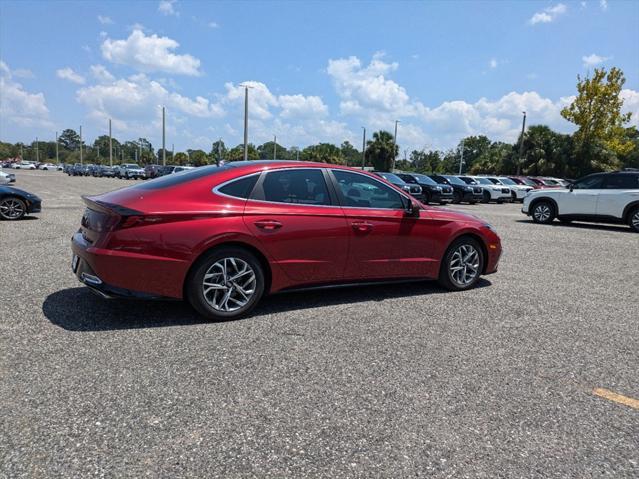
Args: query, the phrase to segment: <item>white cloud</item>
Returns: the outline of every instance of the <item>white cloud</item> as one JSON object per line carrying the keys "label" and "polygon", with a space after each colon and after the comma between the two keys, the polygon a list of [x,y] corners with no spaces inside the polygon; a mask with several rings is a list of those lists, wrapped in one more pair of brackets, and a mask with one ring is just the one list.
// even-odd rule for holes
{"label": "white cloud", "polygon": [[[13,80],[13,73],[10,69],[7,64],[0,60],[0,126],[3,131],[7,125],[16,125],[22,127],[30,127],[35,126],[46,127],[50,127],[51,123],[49,119],[49,110],[43,93],[32,93],[25,90],[22,85]],[[1,131],[0,134],[5,134]]]}
{"label": "white cloud", "polygon": [[200,60],[188,54],[180,55],[170,52],[180,46],[178,42],[167,37],[159,37],[155,34],[147,36],[139,29],[135,29],[126,40],[114,40],[106,38],[101,47],[104,58],[114,63],[126,65],[143,72],[149,72],[160,71],[173,74],[194,75],[199,75]]}
{"label": "white cloud", "polygon": [[35,78],[35,76],[31,70],[27,69],[19,68],[20,69],[16,69],[11,72],[14,77],[19,78],[30,79]]}
{"label": "white cloud", "polygon": [[100,23],[104,25],[113,24],[113,20],[108,16],[98,15],[97,18]]}
{"label": "white cloud", "polygon": [[[77,91],[77,101],[90,109],[92,118],[113,117],[122,120],[143,123],[157,116],[158,106],[163,104],[169,109],[192,117],[203,118],[217,118],[225,115],[222,107],[201,96],[190,98],[175,92],[171,92],[158,82],[150,79],[143,74],[138,74],[125,79],[120,79],[83,88]],[[104,80],[109,73],[98,65],[95,71]]]}
{"label": "white cloud", "polygon": [[607,11],[608,7],[608,3],[607,0],[600,0],[599,5],[600,3],[600,7],[603,11]]}
{"label": "white cloud", "polygon": [[536,13],[530,18],[529,23],[533,25],[540,23],[548,23],[552,22],[559,16],[563,14],[567,11],[566,4],[559,3],[553,6],[548,7],[539,12]]}
{"label": "white cloud", "polygon": [[498,61],[494,58],[492,58],[489,63],[490,68],[493,69],[497,68],[498,64]]}
{"label": "white cloud", "polygon": [[179,12],[178,12],[174,9],[174,5],[176,2],[176,0],[161,0],[158,5],[158,10],[161,14],[165,15],[169,16],[167,15],[179,16]]}
{"label": "white cloud", "polygon": [[92,65],[90,68],[92,74],[95,79],[102,83],[109,83],[114,81],[115,77],[102,65]]}
{"label": "white cloud", "polygon": [[56,74],[59,78],[67,80],[77,84],[84,84],[86,80],[83,76],[77,73],[70,67],[65,67],[56,71]]}
{"label": "white cloud", "polygon": [[328,116],[328,108],[323,102],[321,98],[317,96],[304,96],[300,94],[294,95],[282,95],[278,97],[280,107],[282,108],[280,115],[283,118],[294,118],[311,117],[316,118]]}
{"label": "white cloud", "polygon": [[219,24],[217,22],[211,21],[207,23],[207,26],[212,29],[215,29],[219,27]]}
{"label": "white cloud", "polygon": [[605,62],[606,61],[610,59],[612,57],[606,57],[600,56],[594,53],[592,54],[587,56],[583,56],[582,59],[585,68],[586,67],[593,67]]}
{"label": "white cloud", "polygon": [[630,125],[639,128],[639,92],[633,90],[625,89],[621,91],[621,97],[623,100],[622,112],[625,113],[631,112],[631,116]]}

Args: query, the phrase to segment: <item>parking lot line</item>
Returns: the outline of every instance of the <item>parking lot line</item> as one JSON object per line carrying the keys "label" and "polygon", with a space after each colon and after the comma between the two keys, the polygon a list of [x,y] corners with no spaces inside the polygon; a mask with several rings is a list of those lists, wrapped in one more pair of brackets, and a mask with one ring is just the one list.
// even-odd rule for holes
{"label": "parking lot line", "polygon": [[596,395],[603,398],[631,407],[631,408],[639,410],[639,400],[615,393],[611,391],[604,388],[595,388],[592,392]]}

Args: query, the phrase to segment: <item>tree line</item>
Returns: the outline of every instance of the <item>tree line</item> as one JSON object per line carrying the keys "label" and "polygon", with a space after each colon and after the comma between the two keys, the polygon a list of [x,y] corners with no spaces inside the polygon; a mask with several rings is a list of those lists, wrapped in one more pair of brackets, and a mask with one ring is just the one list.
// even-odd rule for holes
{"label": "tree line", "polygon": [[[639,169],[639,133],[634,126],[629,127],[630,113],[621,114],[623,101],[620,95],[625,79],[621,70],[613,67],[610,71],[595,69],[593,77],[577,78],[577,95],[574,101],[560,112],[563,117],[577,126],[576,132],[570,135],[558,133],[545,125],[532,125],[514,144],[492,140],[483,135],[465,137],[455,148],[444,151],[436,150],[415,150],[398,159],[399,147],[389,131],[376,131],[367,143],[364,155],[347,140],[339,146],[329,143],[320,143],[303,148],[289,147],[269,141],[258,146],[248,144],[248,160],[270,159],[314,161],[360,167],[363,163],[383,171],[397,170],[423,172],[458,173],[463,156],[462,171],[466,173],[518,174],[575,178],[592,172],[634,167]],[[104,164],[109,162],[109,136],[101,135],[89,146],[84,143],[77,132],[66,128],[58,139],[58,157],[61,162],[76,163],[80,161],[80,148],[85,163]],[[212,143],[210,150],[192,149],[180,152],[165,151],[167,164],[200,166],[244,159],[244,144],[229,148],[221,139]],[[112,137],[113,163],[136,162],[141,164],[162,163],[163,149],[154,150],[153,146],[145,137],[122,142]],[[21,157],[27,161],[36,161],[36,142],[29,145],[0,142],[0,159]],[[40,141],[37,145],[37,154],[41,162],[54,159],[56,154],[56,141]]]}

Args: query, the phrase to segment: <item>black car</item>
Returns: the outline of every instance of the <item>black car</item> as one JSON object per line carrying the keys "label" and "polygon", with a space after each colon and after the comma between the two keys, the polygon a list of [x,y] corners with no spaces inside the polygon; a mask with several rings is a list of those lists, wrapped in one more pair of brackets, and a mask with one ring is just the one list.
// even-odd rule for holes
{"label": "black car", "polygon": [[481,187],[468,185],[458,178],[451,175],[438,175],[434,174],[428,176],[441,185],[447,185],[453,187],[453,203],[458,204],[462,202],[466,202],[470,204],[475,204],[483,198],[483,191]]}
{"label": "black car", "polygon": [[424,204],[435,203],[443,204],[447,201],[453,201],[453,190],[452,186],[438,184],[433,179],[426,175],[415,173],[402,173],[396,175],[398,176],[407,183],[419,185],[422,189],[423,199]]}
{"label": "black car", "polygon": [[407,192],[412,196],[419,200],[423,199],[422,189],[419,185],[415,184],[410,184],[406,182],[397,175],[389,172],[373,171],[374,174],[378,176],[383,178],[390,183],[395,185]]}
{"label": "black car", "polygon": [[17,188],[5,186],[0,186],[0,219],[5,220],[17,220],[30,213],[36,213],[41,211],[41,200],[38,196]]}
{"label": "black car", "polygon": [[109,166],[103,165],[96,167],[93,172],[93,176],[102,177],[115,177],[115,172],[114,168]]}

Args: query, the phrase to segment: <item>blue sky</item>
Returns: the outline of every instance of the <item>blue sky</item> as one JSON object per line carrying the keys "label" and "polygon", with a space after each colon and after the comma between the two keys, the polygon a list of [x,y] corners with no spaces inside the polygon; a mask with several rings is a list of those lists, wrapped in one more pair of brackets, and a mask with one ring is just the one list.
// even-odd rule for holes
{"label": "blue sky", "polygon": [[31,142],[34,138],[49,139],[64,128],[82,126],[87,142],[106,132],[108,117],[113,119],[114,135],[120,139],[149,138],[156,148],[160,146],[160,104],[168,107],[167,143],[177,149],[208,148],[212,140],[222,137],[231,147],[242,141],[243,83],[251,84],[250,141],[258,144],[276,137],[283,145],[300,147],[323,140],[338,144],[347,138],[359,148],[362,128],[392,130],[395,118],[400,120],[398,139],[401,149],[449,148],[465,135],[484,134],[495,140],[514,141],[520,127],[522,109],[528,112],[528,124],[543,123],[566,133],[573,129],[558,113],[575,93],[576,78],[599,66],[618,66],[626,73],[625,110],[633,112],[633,125],[639,122],[639,1],[535,2],[215,2],[176,0],[133,2],[12,2],[0,2],[0,140]]}

